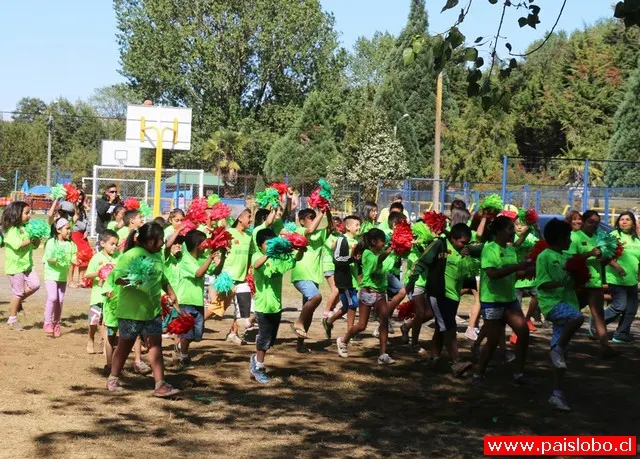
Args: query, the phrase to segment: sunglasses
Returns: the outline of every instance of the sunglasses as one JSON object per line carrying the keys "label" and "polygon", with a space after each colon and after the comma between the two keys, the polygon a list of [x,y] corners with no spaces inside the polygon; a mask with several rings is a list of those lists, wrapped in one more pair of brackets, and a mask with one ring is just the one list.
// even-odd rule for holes
{"label": "sunglasses", "polygon": [[117,193],[117,190],[110,190],[105,192],[108,194],[113,194]]}

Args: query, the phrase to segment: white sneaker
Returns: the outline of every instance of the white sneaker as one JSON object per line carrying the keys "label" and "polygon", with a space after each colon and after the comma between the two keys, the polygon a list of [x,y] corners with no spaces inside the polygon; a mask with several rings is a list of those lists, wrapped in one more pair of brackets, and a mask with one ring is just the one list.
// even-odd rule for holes
{"label": "white sneaker", "polygon": [[563,396],[552,395],[548,400],[548,403],[552,405],[555,408],[561,411],[569,412],[571,409],[565,401]]}
{"label": "white sneaker", "polygon": [[377,361],[379,365],[390,365],[395,363],[395,361],[386,353],[380,355]]}
{"label": "white sneaker", "polygon": [[379,338],[380,336],[379,326],[377,326],[374,330],[373,335],[375,338]]}
{"label": "white sneaker", "polygon": [[244,341],[234,333],[229,333],[227,336],[226,341],[229,342],[242,345],[247,343]]}
{"label": "white sneaker", "polygon": [[338,351],[338,355],[343,358],[348,358],[348,349],[347,345],[342,337],[338,337],[336,341]]}
{"label": "white sneaker", "polygon": [[476,330],[472,327],[468,327],[465,332],[464,335],[466,338],[472,341],[476,341],[478,337]]}
{"label": "white sneaker", "polygon": [[395,329],[393,328],[392,321],[393,320],[389,319],[388,324],[388,334],[390,335],[394,335],[395,333]]}
{"label": "white sneaker", "polygon": [[565,359],[563,350],[559,346],[555,346],[550,352],[550,356],[553,366],[558,369],[566,369],[567,367]]}

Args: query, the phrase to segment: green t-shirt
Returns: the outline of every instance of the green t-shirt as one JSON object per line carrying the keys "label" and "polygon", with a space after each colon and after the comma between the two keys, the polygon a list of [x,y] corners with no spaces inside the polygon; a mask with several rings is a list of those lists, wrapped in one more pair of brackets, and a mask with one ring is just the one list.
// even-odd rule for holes
{"label": "green t-shirt", "polygon": [[[407,270],[410,274],[413,271],[414,267],[425,251],[419,249],[414,243],[411,250],[408,255],[407,260]],[[426,287],[427,280],[426,279],[428,271],[424,270],[425,271],[421,271],[416,280],[414,285],[422,288]],[[409,280],[411,276],[407,274],[404,279],[405,285],[408,284]]]}
{"label": "green t-shirt", "polygon": [[257,226],[252,230],[251,237],[251,252],[252,256],[256,253],[260,252],[260,250],[257,246],[257,234],[262,230],[266,228],[266,226],[263,222],[263,224]]}
{"label": "green t-shirt", "polygon": [[[282,286],[283,274],[296,266],[295,259],[291,258],[286,260],[269,259],[258,269],[254,268],[253,273],[256,291],[254,308],[256,312],[263,313],[277,313],[282,311]],[[259,259],[264,255],[260,252],[253,254],[251,262],[252,266]]]}
{"label": "green t-shirt", "polygon": [[[582,230],[571,232],[571,244],[569,252],[573,254],[583,254],[593,250],[596,246],[596,237],[595,233],[592,237],[587,236]],[[602,287],[602,265],[600,260],[593,256],[586,259],[586,261],[591,277],[590,281],[586,285],[587,288],[598,288]]]}
{"label": "green t-shirt", "polygon": [[141,257],[151,258],[154,262],[154,273],[149,282],[139,286],[123,286],[120,291],[116,308],[115,315],[118,319],[126,319],[144,321],[152,320],[161,314],[160,296],[161,298],[163,280],[165,280],[163,273],[163,259],[161,253],[152,254],[140,247],[134,247],[122,255],[119,259],[114,270],[116,273],[116,280],[127,276],[129,271],[129,266],[134,259]]}
{"label": "green t-shirt", "polygon": [[285,224],[282,218],[276,218],[271,226],[271,227],[277,236],[284,230]]}
{"label": "green t-shirt", "polygon": [[611,234],[617,238],[621,242],[624,247],[623,253],[616,261],[626,271],[626,276],[622,276],[608,264],[605,269],[607,284],[611,285],[630,286],[638,285],[638,275],[640,260],[640,239],[634,238],[630,235],[614,230]]}
{"label": "green t-shirt", "polygon": [[[383,262],[383,266],[386,272],[389,272],[396,275],[400,275],[400,268],[401,258],[397,256],[393,251]],[[380,223],[379,227],[385,234],[389,239],[391,236],[393,231],[384,223]]]}
{"label": "green t-shirt", "polygon": [[560,303],[566,303],[579,309],[578,302],[571,277],[564,268],[569,255],[565,253],[560,253],[550,249],[546,249],[536,258],[536,284],[538,287],[543,284],[549,282],[562,282],[563,286],[552,289],[542,289],[538,288],[538,303],[542,314],[546,316],[551,310],[555,306]]}
{"label": "green t-shirt", "polygon": [[305,228],[298,228],[295,232],[306,236],[309,243],[301,261],[297,262],[292,271],[291,280],[293,282],[304,280],[313,282],[319,285],[323,283],[322,256],[322,251],[326,237],[326,229],[320,229],[309,235],[305,234]]}
{"label": "green t-shirt", "polygon": [[459,269],[458,269],[462,256],[451,244],[448,238],[446,242],[447,248],[446,257],[445,280],[445,297],[455,301],[460,301],[460,293],[462,289],[463,278],[458,275]]}
{"label": "green t-shirt", "polygon": [[23,225],[9,228],[4,235],[5,251],[5,274],[10,275],[31,271],[33,267],[33,260],[32,256],[33,248],[33,243],[21,248],[22,243],[29,238]]}
{"label": "green t-shirt", "polygon": [[366,234],[369,230],[374,228],[376,226],[370,221],[363,221],[361,224],[360,231],[360,235],[362,235]]}
{"label": "green t-shirt", "polygon": [[[514,246],[518,258],[518,262],[524,262],[539,239],[533,234],[529,232],[526,237],[522,244],[518,247]],[[518,279],[515,286],[517,289],[522,288],[530,288],[536,285],[535,279]],[[519,239],[519,235],[515,235],[514,242],[515,242]]]}
{"label": "green t-shirt", "polygon": [[230,249],[224,264],[223,271],[227,273],[235,282],[244,282],[248,271],[249,263],[249,257],[252,241],[252,236],[244,232],[241,232],[235,228],[231,228],[227,230],[232,234],[233,238]]}
{"label": "green t-shirt", "polygon": [[[107,255],[104,250],[102,250],[95,254],[91,259],[87,268],[87,273],[93,274],[94,273],[98,273],[103,266],[109,264],[115,264],[117,258]],[[101,287],[99,277],[92,278],[92,285],[90,301],[90,305],[102,304],[104,300],[104,287],[106,280]],[[116,251],[113,256],[119,253]]]}
{"label": "green t-shirt", "polygon": [[[173,254],[169,253],[169,255],[165,258],[164,263],[164,274],[168,281],[171,286],[177,286],[179,281],[179,261],[177,257]],[[187,250],[183,248],[182,253]],[[163,247],[163,251],[165,250]]]}
{"label": "green t-shirt", "polygon": [[[116,309],[118,302],[119,293],[122,287],[115,284],[115,270],[113,270],[107,278],[103,285],[103,297],[100,302],[104,306],[102,307],[103,317],[103,324],[108,327],[117,328],[118,326],[118,320],[116,316]],[[106,296],[110,293],[111,297]]]}
{"label": "green t-shirt", "polygon": [[173,226],[171,224],[164,229],[164,240],[165,242],[174,234],[175,230]]}
{"label": "green t-shirt", "polygon": [[335,265],[333,259],[334,246],[339,236],[335,234],[330,234],[327,238],[324,244],[322,256],[323,272],[331,272],[335,270]]}
{"label": "green t-shirt", "polygon": [[[359,289],[359,268],[358,264],[354,262],[350,264],[350,269],[352,280],[352,285],[354,289]],[[351,237],[345,234],[351,255],[358,243],[358,240]]]}
{"label": "green t-shirt", "polygon": [[176,290],[176,294],[179,304],[198,306],[204,306],[204,293],[205,281],[204,276],[200,277],[196,277],[196,273],[201,266],[201,262],[193,257],[188,251],[184,251],[178,265],[178,281]]}
{"label": "green t-shirt", "polygon": [[[69,269],[77,254],[77,246],[71,241],[60,241],[54,238],[49,238],[45,244],[43,259],[44,269],[44,280],[60,282],[67,282]],[[51,259],[55,259],[55,263],[50,263]],[[64,251],[58,251],[60,247]],[[56,255],[61,255],[61,257],[56,257]]]}
{"label": "green t-shirt", "polygon": [[360,285],[361,289],[367,288],[382,294],[385,294],[387,289],[387,273],[384,267],[384,260],[381,267],[378,263],[380,255],[376,255],[367,248],[362,255],[362,279]]}
{"label": "green t-shirt", "polygon": [[488,303],[506,303],[516,301],[515,286],[516,278],[516,274],[514,273],[499,279],[490,279],[486,273],[486,268],[495,268],[499,269],[505,266],[518,263],[516,252],[512,246],[508,246],[504,248],[500,247],[496,242],[491,242],[484,245],[481,256],[480,293],[481,302]]}

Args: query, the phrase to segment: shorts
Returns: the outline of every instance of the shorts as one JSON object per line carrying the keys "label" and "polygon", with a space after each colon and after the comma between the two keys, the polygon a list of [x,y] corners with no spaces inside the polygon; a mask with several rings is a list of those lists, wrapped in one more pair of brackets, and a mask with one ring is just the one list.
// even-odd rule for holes
{"label": "shorts", "polygon": [[102,319],[103,315],[102,304],[97,304],[95,305],[91,305],[89,311],[88,317],[88,321],[90,326],[97,326],[102,324]]}
{"label": "shorts", "polygon": [[452,330],[456,330],[457,326],[456,321],[456,317],[459,305],[459,301],[455,301],[448,298],[442,298],[430,297],[430,303],[434,314],[436,326],[438,331],[443,332]]}
{"label": "shorts", "polygon": [[107,326],[106,329],[107,336],[116,336],[118,332],[118,327],[111,327]]}
{"label": "shorts", "polygon": [[315,282],[307,280],[301,280],[293,282],[294,287],[302,294],[303,300],[303,304],[310,300],[312,298],[320,294],[319,287]]}
{"label": "shorts", "polygon": [[516,292],[517,301],[522,305],[522,299],[525,297],[537,297],[538,295],[537,288],[534,286],[530,287],[520,288],[516,288],[515,292]]}
{"label": "shorts", "polygon": [[414,286],[412,297],[423,295],[426,293],[426,287]]}
{"label": "shorts", "polygon": [[196,342],[198,342],[202,340],[204,329],[204,306],[182,305],[181,304],[180,309],[182,313],[186,313],[190,315],[194,318],[194,327],[186,333],[178,335],[179,338]]}
{"label": "shorts", "polygon": [[119,329],[121,338],[127,340],[133,341],[139,336],[143,337],[150,336],[162,336],[162,316],[158,316],[151,320],[144,321],[138,320],[125,319],[119,318]]}
{"label": "shorts", "polygon": [[333,277],[335,273],[336,272],[332,270],[330,271],[324,271],[324,277],[327,278]]}
{"label": "shorts", "polygon": [[252,300],[252,296],[250,292],[236,292],[235,297],[235,317],[238,319],[242,318],[246,319],[250,317],[251,313]]}
{"label": "shorts", "polygon": [[356,310],[359,304],[357,292],[355,289],[339,289],[339,297],[342,304],[342,310],[345,314],[349,310]]}
{"label": "shorts", "polygon": [[255,315],[258,323],[259,331],[256,340],[256,346],[257,350],[266,351],[275,345],[278,331],[281,320],[281,312],[275,313],[264,313],[256,312]]}
{"label": "shorts", "polygon": [[375,291],[367,288],[363,288],[359,294],[359,299],[362,304],[371,308],[375,307],[378,302],[385,299],[385,295]]}
{"label": "shorts", "polygon": [[584,318],[584,316],[577,308],[565,303],[559,303],[550,310],[545,316],[547,320],[551,321],[553,325],[553,329],[551,341],[551,348],[554,348],[557,344],[562,334],[567,322],[575,320],[580,318]]}
{"label": "shorts", "polygon": [[404,287],[400,279],[399,275],[388,272],[387,275],[387,293],[389,297],[393,297]]}
{"label": "shorts", "polygon": [[489,303],[481,302],[482,319],[487,320],[504,320],[504,314],[506,310],[516,310],[520,309],[520,305],[518,301],[514,301],[510,302],[501,302]]}
{"label": "shorts", "polygon": [[25,298],[25,287],[28,287],[31,292],[32,293],[39,289],[40,285],[40,281],[35,269],[22,273],[8,275],[11,286],[13,296],[20,298]]}

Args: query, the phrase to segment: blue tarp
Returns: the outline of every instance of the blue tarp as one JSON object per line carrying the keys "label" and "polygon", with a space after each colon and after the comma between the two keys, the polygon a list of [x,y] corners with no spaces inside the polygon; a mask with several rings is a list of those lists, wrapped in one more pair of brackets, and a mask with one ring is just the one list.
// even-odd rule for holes
{"label": "blue tarp", "polygon": [[51,189],[48,187],[44,185],[37,185],[35,186],[30,188],[27,193],[30,194],[47,194],[51,193]]}

